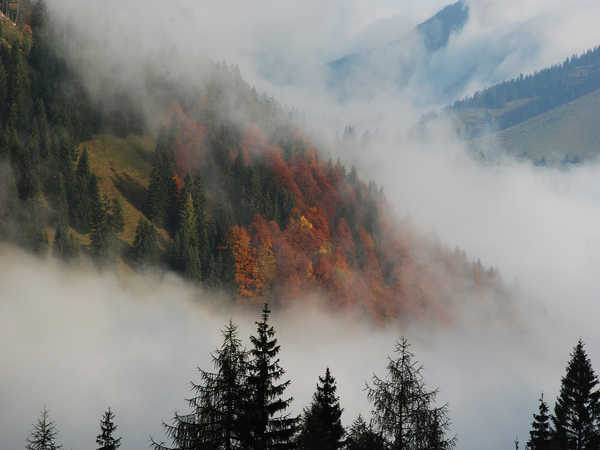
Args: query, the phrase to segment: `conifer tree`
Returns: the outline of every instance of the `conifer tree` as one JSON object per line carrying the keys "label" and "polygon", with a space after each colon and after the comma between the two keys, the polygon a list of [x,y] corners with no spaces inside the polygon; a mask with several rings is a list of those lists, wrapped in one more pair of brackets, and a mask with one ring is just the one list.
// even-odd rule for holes
{"label": "conifer tree", "polygon": [[97,450],[117,450],[121,445],[121,437],[117,438],[113,435],[118,427],[114,422],[114,414],[109,407],[101,419],[100,426],[101,431],[96,438],[96,442],[99,446]]}
{"label": "conifer tree", "polygon": [[414,360],[414,356],[406,339],[402,338],[396,346],[395,352],[398,357],[388,359],[387,378],[380,378],[374,374],[371,385],[367,385],[367,392],[368,398],[372,405],[372,419],[375,430],[384,440],[386,448],[411,450],[424,449],[438,450],[454,448],[455,440],[446,436],[449,426],[449,419],[446,405],[439,407],[434,406],[438,390],[427,390],[424,383],[422,373],[422,366]]}
{"label": "conifer tree", "polygon": [[553,430],[551,429],[549,411],[548,407],[542,394],[539,399],[539,406],[538,413],[533,415],[534,419],[531,426],[532,428],[530,432],[530,438],[527,444],[528,450],[551,450],[552,446],[552,434]]}
{"label": "conifer tree", "polygon": [[27,108],[27,97],[30,92],[29,77],[28,78],[26,63],[23,50],[17,41],[11,49],[9,64],[8,69],[10,82],[8,91],[9,95],[8,101],[11,106],[12,111],[10,121],[11,125],[20,130],[27,128],[28,120],[29,116]]}
{"label": "conifer tree", "polygon": [[70,260],[77,256],[78,252],[78,246],[72,234],[68,232],[68,229],[66,225],[63,221],[59,221],[55,233],[52,252],[55,257],[65,260]]}
{"label": "conifer tree", "polygon": [[115,233],[119,233],[123,232],[124,228],[124,222],[123,211],[121,203],[119,198],[113,198],[111,205],[111,212],[110,217],[111,221],[111,225]]}
{"label": "conifer tree", "polygon": [[6,104],[8,97],[8,77],[4,66],[0,59],[0,118],[3,118],[5,113]]}
{"label": "conifer tree", "polygon": [[94,210],[94,221],[92,227],[91,239],[92,247],[95,256],[101,259],[108,257],[110,252],[114,247],[117,240],[118,226],[123,224],[123,220],[122,215],[118,219],[114,214],[121,214],[120,203],[117,203],[118,208],[116,212],[114,208],[115,202],[110,203],[105,196]]}
{"label": "conifer tree", "polygon": [[47,18],[48,14],[47,7],[45,0],[39,0],[34,3],[32,7],[31,18],[31,25],[33,30],[37,31],[44,26],[47,22]]}
{"label": "conifer tree", "polygon": [[309,408],[305,409],[302,419],[298,441],[298,447],[301,449],[311,449],[334,450],[342,448],[342,439],[345,433],[341,421],[342,410],[340,406],[339,399],[336,395],[337,385],[336,387],[335,379],[331,374],[329,368],[327,368],[324,377],[319,377],[319,382],[317,385],[317,390],[313,396],[313,401]]}
{"label": "conifer tree", "polygon": [[[90,170],[89,166],[87,149],[84,150],[79,159],[74,175],[74,188],[71,192],[70,210],[74,228],[83,233],[88,233],[99,219],[101,204],[97,178]],[[71,166],[70,144],[66,141],[61,144],[61,158],[63,161],[62,165],[67,170],[63,171],[65,176],[65,182],[69,181],[66,178],[69,174],[68,166]]]}
{"label": "conifer tree", "polygon": [[93,213],[94,219],[90,239],[91,237],[91,245],[94,255],[98,258],[105,258],[107,255],[108,249],[110,245],[111,235],[110,224],[108,218],[108,205],[106,199],[102,199],[97,205]]}
{"label": "conifer tree", "polygon": [[76,174],[77,178],[78,177],[82,180],[87,181],[91,173],[89,167],[89,160],[87,148],[82,152],[77,165]]}
{"label": "conifer tree", "polygon": [[40,147],[40,155],[44,158],[48,158],[50,151],[50,132],[46,112],[44,101],[41,99],[37,102],[36,111],[38,124]]}
{"label": "conifer tree", "polygon": [[258,335],[250,337],[252,346],[248,380],[248,384],[251,394],[248,411],[250,448],[260,450],[293,448],[294,444],[292,439],[296,431],[298,419],[285,413],[293,400],[291,397],[283,398],[284,394],[291,381],[278,382],[286,372],[280,366],[278,356],[280,348],[275,337],[275,329],[269,324],[270,310],[266,303],[262,311],[262,321],[256,322]]}
{"label": "conifer tree", "polygon": [[161,129],[159,136],[152,166],[152,170],[144,209],[148,218],[160,226],[164,226],[168,225],[168,216],[169,206],[174,207],[176,200],[173,196],[177,191],[173,178],[175,167],[174,158],[170,147],[174,135],[165,129]]}
{"label": "conifer tree", "polygon": [[175,236],[171,249],[171,263],[175,269],[181,271],[187,279],[194,280],[202,280],[202,269],[197,241],[197,220],[193,200],[191,194],[188,194],[185,204],[181,213],[180,224],[179,230]]}
{"label": "conifer tree", "polygon": [[[166,430],[174,445],[173,449],[182,450],[210,449],[219,450],[227,450],[243,448],[242,442],[248,442],[247,432],[246,409],[249,394],[246,381],[248,366],[248,355],[239,338],[237,328],[231,321],[223,331],[223,344],[212,356],[214,372],[200,370],[201,380],[200,384],[191,383],[195,396],[187,402],[192,410],[188,415],[176,415],[172,425],[166,425]],[[167,449],[166,445],[153,442],[155,449]]]}
{"label": "conifer tree", "polygon": [[384,450],[384,442],[380,435],[377,434],[370,425],[366,423],[360,414],[353,422],[348,432],[348,435],[345,442],[345,450]]}
{"label": "conifer tree", "polygon": [[108,206],[106,200],[102,198],[100,192],[98,184],[98,180],[95,174],[91,174],[87,182],[87,196],[85,199],[84,207],[86,208],[85,217],[90,228],[101,219],[107,210]]}
{"label": "conifer tree", "polygon": [[25,223],[21,231],[22,235],[22,244],[27,248],[37,254],[42,254],[47,251],[49,242],[42,214],[42,206],[39,198],[33,198],[26,202],[25,208],[26,214],[24,218]]}
{"label": "conifer tree", "polygon": [[137,224],[135,237],[132,249],[132,259],[135,265],[140,269],[157,262],[159,254],[158,235],[153,225],[144,219],[140,219]]}
{"label": "conifer tree", "polygon": [[57,443],[56,439],[58,432],[54,423],[49,416],[48,410],[44,408],[41,413],[39,418],[27,440],[26,450],[57,450],[63,447]]}
{"label": "conifer tree", "polygon": [[67,191],[65,185],[65,179],[62,173],[59,173],[58,177],[57,190],[55,196],[55,209],[58,222],[63,222],[66,224],[68,220],[68,211],[69,209]]}
{"label": "conifer tree", "polygon": [[567,366],[566,374],[562,379],[560,394],[556,402],[552,419],[555,429],[553,439],[555,444],[559,449],[572,450],[597,449],[600,444],[598,427],[600,422],[600,392],[598,388],[598,380],[584,347],[583,341],[580,339],[571,354],[571,358]]}

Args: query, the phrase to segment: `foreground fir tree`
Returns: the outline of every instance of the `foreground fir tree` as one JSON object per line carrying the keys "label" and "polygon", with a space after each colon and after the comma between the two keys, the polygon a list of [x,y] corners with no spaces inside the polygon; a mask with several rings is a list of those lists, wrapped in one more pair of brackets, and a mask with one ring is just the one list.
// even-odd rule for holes
{"label": "foreground fir tree", "polygon": [[380,435],[377,434],[370,425],[366,423],[360,414],[354,421],[349,429],[344,448],[346,450],[384,450],[384,442]]}
{"label": "foreground fir tree", "polygon": [[101,433],[96,437],[96,442],[99,446],[96,450],[117,450],[121,445],[121,438],[116,438],[114,434],[117,428],[114,422],[114,414],[109,407],[108,409],[104,414],[102,419],[100,423]]}
{"label": "foreground fir tree", "polygon": [[298,418],[292,417],[285,412],[290,406],[293,399],[283,397],[291,382],[289,381],[278,382],[285,373],[277,358],[280,348],[275,337],[275,329],[269,324],[270,308],[265,304],[262,313],[262,320],[256,323],[257,327],[257,335],[250,338],[252,346],[248,380],[251,398],[248,406],[249,432],[250,443],[248,447],[256,450],[285,449],[294,447],[293,437],[296,432]]}
{"label": "foreground fir tree", "polygon": [[48,410],[44,407],[37,422],[34,426],[30,436],[27,440],[26,450],[57,450],[63,447],[57,443],[56,439],[58,432],[54,423],[49,417]]}
{"label": "foreground fir tree", "polygon": [[596,449],[600,448],[600,436],[599,432],[600,418],[600,393],[597,386],[598,380],[585,350],[583,342],[579,340],[572,353],[566,371],[566,375],[562,378],[561,389],[555,405],[554,414],[552,418],[554,425],[554,440],[557,449],[572,450]]}
{"label": "foreground fir tree", "polygon": [[337,389],[335,379],[331,374],[329,368],[327,368],[324,377],[319,377],[319,382],[310,407],[305,410],[302,419],[300,433],[298,439],[298,447],[301,449],[311,449],[334,450],[342,448],[342,439],[345,433],[341,421],[342,408],[340,406],[339,399],[336,395]]}
{"label": "foreground fir tree", "polygon": [[530,438],[527,444],[527,450],[552,450],[552,435],[553,431],[550,424],[549,410],[542,394],[539,400],[539,406],[538,413],[533,415],[534,419],[531,426]]}
{"label": "foreground fir tree", "polygon": [[426,390],[422,374],[422,366],[414,359],[414,355],[410,352],[407,340],[403,338],[396,346],[396,358],[389,358],[386,378],[380,378],[374,375],[371,384],[366,386],[368,398],[372,405],[372,420],[375,431],[383,438],[386,448],[391,449],[416,450],[438,450],[454,448],[455,439],[447,436],[450,423],[447,406],[436,407],[437,390]]}
{"label": "foreground fir tree", "polygon": [[[246,448],[241,444],[248,441],[247,411],[248,395],[246,380],[248,367],[248,356],[241,343],[236,326],[232,322],[222,331],[224,339],[222,346],[212,355],[215,372],[201,371],[201,383],[191,385],[195,396],[187,401],[193,412],[186,415],[176,415],[172,425],[164,425],[173,445],[172,449],[183,450],[207,449],[224,450]],[[153,442],[154,449],[167,449],[166,445]]]}

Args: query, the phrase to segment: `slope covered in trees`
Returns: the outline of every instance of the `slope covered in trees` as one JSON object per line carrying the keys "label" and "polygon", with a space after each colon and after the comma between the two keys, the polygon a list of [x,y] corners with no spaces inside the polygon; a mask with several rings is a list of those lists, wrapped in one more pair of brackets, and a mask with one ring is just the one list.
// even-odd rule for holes
{"label": "slope covered in trees", "polygon": [[600,88],[600,46],[579,55],[575,55],[556,65],[528,75],[523,75],[477,92],[472,96],[454,103],[450,110],[458,115],[464,123],[463,133],[468,137],[475,137],[491,131],[506,129],[579,98]]}
{"label": "slope covered in trees", "polygon": [[213,63],[201,84],[185,87],[155,73],[148,77],[158,105],[150,119],[141,113],[139,101],[116,87],[100,100],[89,96],[74,67],[70,67],[53,46],[55,33],[42,2],[35,2],[30,12],[31,32],[22,27],[18,40],[0,42],[0,94],[6,98],[5,107],[0,113],[0,154],[9,163],[11,176],[4,179],[9,194],[0,219],[1,237],[44,255],[51,246],[53,254],[69,261],[83,252],[104,265],[119,261],[140,270],[165,266],[192,281],[229,292],[236,300],[259,303],[272,298],[275,306],[315,291],[332,307],[354,307],[381,318],[434,316],[445,317],[451,300],[486,287],[500,295],[502,290],[496,273],[468,260],[464,254],[420,238],[412,228],[396,224],[380,187],[361,181],[355,168],[349,170],[317,149],[273,99],[257,94],[235,67]]}
{"label": "slope covered in trees", "polygon": [[280,303],[310,291],[322,292],[334,306],[359,306],[381,317],[396,317],[404,315],[444,314],[448,294],[440,284],[447,279],[462,280],[460,290],[496,285],[496,274],[468,262],[460,252],[450,252],[441,246],[417,247],[417,238],[413,231],[394,222],[382,191],[374,184],[361,181],[355,168],[349,170],[327,158],[288,120],[272,100],[258,96],[242,79],[235,69],[219,67],[216,76],[191,99],[171,102],[158,138],[144,209],[146,215],[156,226],[166,228],[171,239],[167,253],[168,264],[191,279],[232,290],[243,301],[260,302],[275,297]]}
{"label": "slope covered in trees", "polygon": [[485,153],[485,149],[497,143],[509,154],[530,159],[541,165],[546,164],[555,166],[559,164],[578,164],[597,157],[600,146],[600,131],[596,124],[596,118],[600,111],[600,90],[596,90],[577,99],[498,132],[472,140],[473,147]]}

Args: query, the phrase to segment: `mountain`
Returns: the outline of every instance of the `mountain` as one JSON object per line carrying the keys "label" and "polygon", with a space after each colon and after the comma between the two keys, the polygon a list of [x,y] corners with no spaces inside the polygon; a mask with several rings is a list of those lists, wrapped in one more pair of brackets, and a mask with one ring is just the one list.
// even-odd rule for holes
{"label": "mountain", "polygon": [[432,17],[424,22],[418,25],[416,29],[418,34],[422,37],[427,51],[432,53],[446,46],[452,33],[456,33],[462,30],[469,18],[469,6],[462,0],[461,0],[442,9]]}
{"label": "mountain", "polygon": [[[319,150],[273,99],[257,94],[235,67],[217,64],[207,69],[205,81],[197,85],[182,85],[159,73],[152,73],[144,83],[156,106],[149,117],[142,113],[142,104],[133,93],[108,84],[101,99],[91,98],[73,67],[60,55],[53,43],[78,41],[69,30],[53,30],[48,24],[42,2],[27,16],[33,18],[12,42],[0,40],[0,157],[10,169],[2,179],[3,204],[0,210],[0,238],[44,256],[49,253],[70,263],[85,255],[101,266],[118,267],[121,272],[168,269],[196,284],[226,292],[236,301],[281,304],[315,293],[331,308],[353,307],[380,318],[446,317],[451,301],[485,288],[502,295],[501,283],[495,271],[468,260],[464,254],[423,237],[416,229],[394,220],[380,187],[361,180],[356,169],[332,162],[323,150]],[[360,145],[348,135],[343,145]]]}
{"label": "mountain", "polygon": [[[479,92],[468,98],[455,102],[449,110],[460,122],[460,133],[469,139],[477,138],[474,143],[489,142],[490,138],[495,139],[511,153],[528,156],[534,159],[560,161],[564,159],[590,157],[598,153],[598,139],[592,118],[600,112],[598,100],[600,85],[600,48],[596,48],[578,56],[574,56],[559,64],[529,75],[516,78],[496,85]],[[487,140],[482,138],[486,135],[491,135]]]}
{"label": "mountain", "polygon": [[469,17],[469,6],[462,0],[445,7],[428,20],[416,26],[412,32],[389,42],[385,42],[373,48],[346,55],[327,64],[330,70],[330,76],[328,84],[332,90],[339,92],[342,97],[348,95],[351,89],[359,88],[368,92],[372,84],[384,81],[394,84],[399,87],[404,86],[419,68],[419,66],[425,65],[432,54],[446,46],[451,35],[462,30]]}
{"label": "mountain", "polygon": [[600,113],[600,90],[596,90],[575,100],[552,109],[518,124],[487,136],[473,140],[475,146],[499,144],[507,153],[520,157],[525,157],[541,164],[545,163],[553,165],[578,163],[596,158],[600,150],[600,131],[597,126],[597,118]]}

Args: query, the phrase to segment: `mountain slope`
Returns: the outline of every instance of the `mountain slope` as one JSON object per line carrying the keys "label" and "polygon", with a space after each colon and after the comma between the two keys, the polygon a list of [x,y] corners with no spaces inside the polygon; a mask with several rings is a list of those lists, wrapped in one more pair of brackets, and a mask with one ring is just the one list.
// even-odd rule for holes
{"label": "mountain slope", "polygon": [[[486,290],[501,298],[503,290],[496,272],[471,261],[461,251],[451,251],[403,223],[394,221],[382,191],[373,183],[362,182],[355,168],[348,170],[339,162],[334,163],[310,140],[273,99],[257,94],[236,68],[217,63],[207,68],[203,82],[183,85],[160,73],[151,73],[145,83],[154,108],[150,118],[141,114],[140,100],[105,79],[102,99],[91,99],[76,72],[53,46],[55,33],[43,19],[32,26],[33,46],[27,48],[25,38],[10,46],[4,41],[0,47],[0,97],[0,157],[5,175],[0,180],[4,195],[0,211],[0,238],[45,256],[49,252],[71,263],[83,252],[99,265],[140,270],[164,268],[207,288],[219,289],[238,301],[280,304],[304,298],[311,292],[331,308],[355,308],[382,319],[433,317],[446,318],[452,303]],[[57,30],[63,41],[77,41],[64,30]],[[33,16],[44,17],[43,8]]]}
{"label": "mountain slope", "polygon": [[79,153],[84,150],[88,150],[90,169],[97,175],[100,192],[110,198],[118,198],[123,208],[124,230],[119,236],[126,244],[130,245],[134,243],[136,227],[139,220],[143,218],[143,214],[140,209],[145,197],[145,193],[150,176],[152,155],[155,148],[155,140],[150,136],[131,136],[123,138],[108,134],[95,135],[91,140],[82,142],[79,146]]}
{"label": "mountain slope", "polygon": [[395,40],[383,43],[378,46],[365,51],[356,52],[327,63],[330,70],[330,76],[328,84],[332,90],[339,92],[342,97],[346,96],[352,89],[358,88],[364,91],[374,88],[372,83],[387,82],[401,86],[406,84],[417,68],[426,62],[427,58],[437,51],[446,46],[451,35],[461,30],[467,22],[469,15],[469,9],[467,4],[462,0],[445,7],[428,20],[416,26],[412,32]]}
{"label": "mountain slope", "polygon": [[529,158],[535,161],[545,161],[549,164],[555,164],[587,160],[597,157],[600,152],[600,129],[598,125],[598,118],[600,114],[600,89],[513,126],[493,134],[489,137],[483,137],[476,140],[475,146],[485,145],[493,139],[503,147],[508,153]]}
{"label": "mountain slope", "polygon": [[469,9],[467,4],[461,0],[453,4],[447,6],[426,21],[417,26],[417,31],[423,38],[427,51],[432,53],[446,46],[452,33],[459,32],[465,25],[469,17]]}
{"label": "mountain slope", "polygon": [[468,137],[475,137],[496,130],[501,130],[511,127],[543,113],[577,99],[600,88],[600,46],[581,55],[567,59],[562,63],[529,75],[516,78],[496,85],[479,92],[468,98],[455,102],[450,109],[464,124],[464,134]]}

